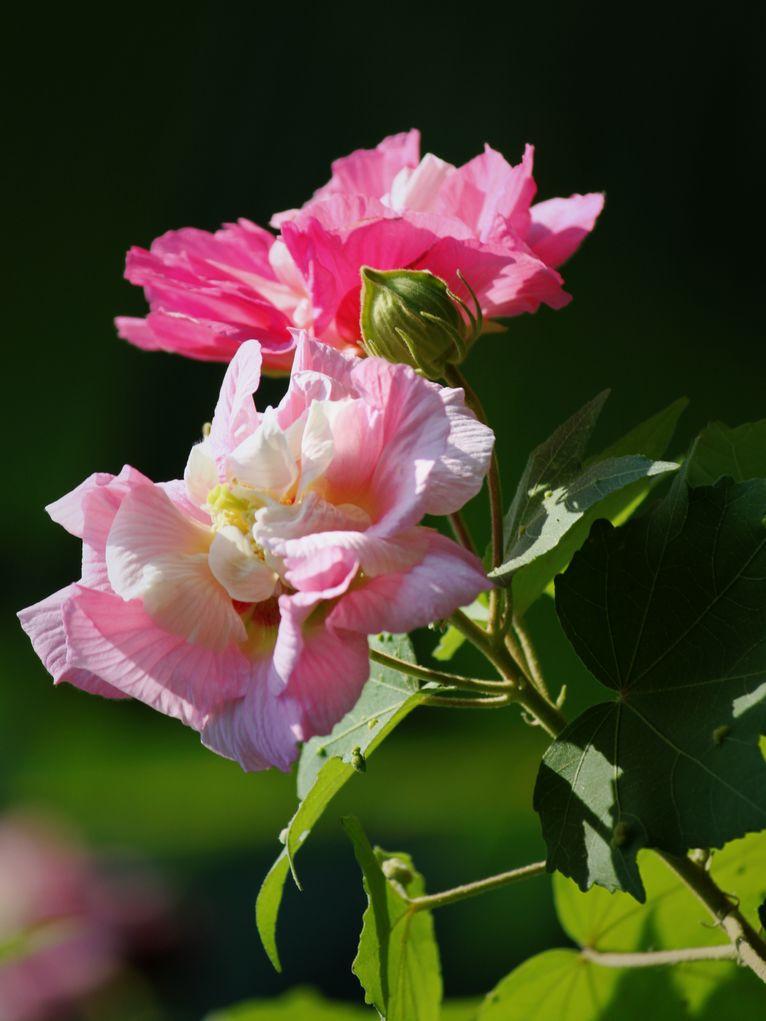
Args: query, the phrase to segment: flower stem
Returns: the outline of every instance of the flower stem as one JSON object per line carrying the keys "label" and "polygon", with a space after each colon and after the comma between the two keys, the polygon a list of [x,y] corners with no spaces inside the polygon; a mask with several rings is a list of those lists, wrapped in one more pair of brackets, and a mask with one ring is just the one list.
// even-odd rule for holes
{"label": "flower stem", "polygon": [[483,629],[460,611],[456,611],[449,620],[469,640],[476,646],[495,667],[512,690],[511,698],[529,712],[552,737],[558,736],[567,725],[566,719],[553,703],[522,675],[519,667],[514,661],[504,643],[498,643]]}
{"label": "flower stem", "polygon": [[469,530],[464,521],[460,512],[456,512],[447,516],[456,539],[462,546],[470,552],[476,555],[476,548]]}
{"label": "flower stem", "polygon": [[528,865],[477,881],[464,884],[443,892],[414,898],[407,898],[411,906],[415,911],[424,910],[431,910],[461,901],[468,898],[529,878],[544,874],[546,870],[546,862],[538,862]]}
{"label": "flower stem", "polygon": [[656,852],[706,907],[716,923],[726,933],[735,949],[737,959],[752,970],[766,984],[766,943],[739,911],[738,907],[726,893],[720,889],[706,869],[687,857],[677,856],[661,851]]}
{"label": "flower stem", "polygon": [[[487,479],[491,525],[491,556],[493,568],[500,566],[503,558],[503,504],[499,461],[496,450],[493,450]],[[487,416],[480,399],[467,380],[456,366],[448,366],[446,379],[449,383],[464,390],[466,402],[483,424],[489,425]],[[489,594],[489,633],[497,633],[500,629],[500,623],[503,616],[503,607],[506,596],[506,591],[494,587]]]}
{"label": "flower stem", "polygon": [[544,697],[550,700],[550,694],[547,687],[536,651],[529,635],[521,620],[515,619],[513,623],[513,629],[520,645],[527,666],[530,679]]}
{"label": "flower stem", "polygon": [[423,697],[422,705],[438,708],[456,708],[460,709],[487,708],[499,708],[509,705],[512,700],[508,694],[475,698],[455,697],[444,695],[437,691],[432,694],[428,693]]}
{"label": "flower stem", "polygon": [[706,960],[737,960],[737,949],[729,943],[720,945],[661,951],[633,952],[601,952],[588,947],[583,947],[580,952],[582,957],[596,965],[615,968],[630,968],[669,965]]}
{"label": "flower stem", "polygon": [[370,649],[370,659],[383,666],[423,680],[469,691],[476,691],[493,695],[501,694],[511,686],[507,682],[465,677],[427,668],[398,658],[376,650]]}

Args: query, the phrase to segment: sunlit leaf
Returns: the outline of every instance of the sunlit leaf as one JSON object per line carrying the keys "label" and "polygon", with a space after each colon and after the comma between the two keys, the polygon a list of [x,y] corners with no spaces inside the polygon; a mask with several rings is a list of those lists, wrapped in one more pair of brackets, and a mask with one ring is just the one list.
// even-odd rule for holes
{"label": "sunlit leaf", "polygon": [[[604,519],[615,525],[622,524],[638,509],[654,487],[664,476],[656,475],[642,479],[614,492],[588,510],[560,540],[554,548],[516,571],[513,577],[513,605],[516,616],[522,616],[533,602],[545,591],[553,595],[552,583],[555,576],[565,570],[575,552],[583,545],[595,520]],[[631,430],[603,451],[585,461],[586,468],[606,459],[638,454],[650,459],[660,459],[666,454],[679,419],[688,404],[687,398],[681,398]]]}
{"label": "sunlit leaf", "polygon": [[690,489],[680,479],[666,500],[649,515],[617,529],[600,522],[557,585],[557,607],[564,629],[587,667],[618,697],[587,710],[560,735],[544,756],[535,791],[535,806],[541,816],[550,867],[572,877],[584,889],[594,883],[645,897],[635,856],[641,847],[655,847],[679,854],[691,847],[719,847],[730,840],[766,826],[766,767],[758,745],[766,722],[766,480]]}
{"label": "sunlit leaf", "polygon": [[425,892],[422,877],[415,871],[411,858],[403,853],[390,853],[372,848],[358,820],[350,817],[342,822],[353,844],[356,857],[363,874],[368,903],[363,918],[363,927],[353,969],[364,989],[366,1001],[374,1006],[386,1021],[439,1021],[442,989],[438,950],[431,915],[426,911],[415,912],[395,890],[383,872],[383,863],[396,858],[407,870],[408,876],[399,880],[409,898],[420,896]]}
{"label": "sunlit leaf", "polygon": [[[432,655],[436,659],[440,661],[449,661],[466,640],[462,632],[450,624],[446,629]],[[463,612],[472,620],[486,627],[489,618],[487,593],[481,593],[471,605],[463,608]]]}
{"label": "sunlit leaf", "polygon": [[[312,738],[305,746],[298,766],[298,793],[302,799],[283,836],[285,845],[262,884],[256,903],[256,924],[266,952],[277,971],[281,968],[276,941],[276,928],[285,880],[292,866],[294,875],[294,858],[333,797],[356,772],[351,762],[352,754],[358,747],[366,760],[394,728],[420,701],[417,682],[401,673],[372,663],[370,677],[357,704],[335,727],[329,736]],[[381,635],[370,640],[371,647],[411,662],[415,659],[411,644],[406,636]]]}

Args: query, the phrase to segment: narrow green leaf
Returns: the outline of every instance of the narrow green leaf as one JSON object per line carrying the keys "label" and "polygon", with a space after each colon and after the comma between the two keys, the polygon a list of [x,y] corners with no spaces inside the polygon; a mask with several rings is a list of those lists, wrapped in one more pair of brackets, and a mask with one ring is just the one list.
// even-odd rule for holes
{"label": "narrow green leaf", "polygon": [[529,504],[523,523],[515,540],[506,544],[504,563],[489,575],[502,584],[516,571],[554,549],[569,531],[583,519],[587,512],[613,494],[635,483],[677,470],[678,466],[675,462],[654,461],[636,454],[596,462],[554,488],[548,488]]}
{"label": "narrow green leaf", "polygon": [[712,484],[725,475],[739,482],[766,477],[766,419],[758,422],[745,424],[732,428],[720,422],[710,423],[702,432],[695,443],[690,456],[687,477],[689,484],[695,486]]}
{"label": "narrow green leaf", "polygon": [[[276,928],[285,880],[292,867],[295,880],[294,859],[316,823],[333,797],[356,772],[351,763],[352,753],[357,747],[367,759],[394,728],[420,702],[417,681],[400,673],[372,663],[370,677],[356,705],[335,727],[329,736],[312,738],[304,747],[298,766],[298,794],[302,800],[285,830],[285,846],[264,880],[256,900],[256,924],[264,947],[275,969],[281,970],[276,941]],[[370,639],[370,646],[411,662],[415,660],[411,643],[406,636],[381,635]]]}
{"label": "narrow green leaf", "polygon": [[368,905],[365,911],[358,952],[352,967],[364,989],[366,1002],[372,1004],[387,1021],[439,1021],[442,990],[439,958],[431,914],[425,911],[415,912],[396,891],[383,872],[384,862],[396,858],[410,874],[401,884],[409,897],[417,897],[426,892],[422,878],[415,870],[410,856],[404,853],[390,853],[372,848],[358,819],[347,817],[342,822],[352,842],[356,858],[362,871]]}
{"label": "narrow green leaf", "polygon": [[518,537],[519,530],[524,524],[539,495],[546,490],[555,488],[563,481],[571,478],[581,468],[588,440],[610,391],[603,391],[556,429],[550,437],[532,451],[504,521],[504,550],[510,550]]}
{"label": "narrow green leaf", "polygon": [[[544,591],[553,596],[553,579],[567,567],[576,551],[584,544],[595,520],[604,519],[615,525],[623,524],[636,511],[663,476],[652,476],[640,480],[613,493],[589,509],[560,540],[554,548],[515,572],[513,578],[513,604],[515,614],[521,617]],[[666,454],[679,419],[689,401],[682,397],[630,431],[597,455],[585,461],[587,467],[606,459],[638,454],[653,460],[660,459]]]}
{"label": "narrow green leaf", "polygon": [[549,866],[573,878],[583,890],[595,883],[645,898],[635,855],[644,846],[681,854],[691,847],[719,847],[729,840],[766,827],[766,767],[758,745],[766,725],[766,480],[738,484],[725,480],[711,488],[688,489],[680,478],[667,498],[649,514],[617,530],[600,521],[566,573],[557,580],[557,609],[564,629],[582,660],[603,684],[617,693],[616,700],[589,708],[564,731],[545,753],[534,794],[549,852]]}

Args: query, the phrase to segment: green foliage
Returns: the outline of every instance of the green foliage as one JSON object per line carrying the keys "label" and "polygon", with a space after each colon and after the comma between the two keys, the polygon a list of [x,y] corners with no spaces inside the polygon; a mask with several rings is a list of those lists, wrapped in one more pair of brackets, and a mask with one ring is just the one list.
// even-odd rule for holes
{"label": "green foliage", "polygon": [[408,855],[401,853],[392,854],[372,848],[358,820],[346,817],[342,822],[353,844],[356,857],[363,874],[368,903],[363,918],[363,928],[353,969],[364,989],[366,1002],[373,1004],[385,1021],[439,1021],[442,989],[439,958],[431,915],[426,911],[415,911],[396,890],[397,883],[387,880],[382,865],[393,858],[403,863],[410,874],[407,881],[400,877],[399,883],[409,898],[424,895],[424,884]]}
{"label": "green foliage", "polygon": [[587,709],[546,751],[534,794],[549,851],[548,866],[574,878],[583,890],[595,883],[645,898],[635,856],[641,847],[654,847],[681,854],[691,847],[715,847],[766,825],[766,766],[759,748],[759,737],[766,728],[766,537],[763,520],[766,509],[766,481],[730,482],[689,490],[679,478],[668,497],[648,515],[617,530],[600,521],[564,576],[557,580],[557,608],[563,627],[582,660],[603,684],[617,693],[616,700]]}
{"label": "green foliage", "polygon": [[308,988],[296,988],[275,999],[251,1001],[217,1011],[207,1016],[206,1021],[363,1021],[370,1018],[370,1012],[366,1009],[349,1004],[334,1002],[326,1000],[313,990]]}
{"label": "green foliage", "polygon": [[[553,548],[513,573],[513,605],[516,616],[523,616],[531,604],[546,590],[553,596],[552,580],[567,567],[576,551],[584,544],[596,519],[605,519],[616,525],[624,523],[640,506],[663,475],[652,475],[632,483],[610,494],[590,508],[560,539]],[[586,460],[586,466],[593,466],[605,460],[639,453],[648,459],[660,459],[666,454],[680,416],[688,404],[686,397],[677,400],[629,432],[598,454]]]}
{"label": "green foliage", "polygon": [[692,485],[705,485],[713,483],[725,475],[739,482],[766,477],[766,419],[755,423],[747,423],[733,428],[719,422],[710,423],[698,437],[690,457],[686,480]]}
{"label": "green foliage", "polygon": [[[356,748],[367,759],[390,732],[419,703],[418,682],[397,672],[373,663],[370,677],[356,705],[333,729],[329,736],[312,738],[304,747],[298,767],[298,793],[301,801],[284,834],[284,847],[263,882],[256,901],[256,922],[263,945],[275,969],[281,970],[276,941],[276,928],[285,880],[290,870],[299,886],[294,866],[294,858],[332,798],[357,771],[352,762]],[[370,646],[411,662],[415,659],[411,643],[406,636],[381,635],[370,639]]]}
{"label": "green foliage", "polygon": [[592,965],[575,950],[560,949],[547,951],[530,958],[509,974],[486,998],[480,1009],[477,1021],[600,1021],[603,1010],[610,1000],[618,980],[618,972]]}

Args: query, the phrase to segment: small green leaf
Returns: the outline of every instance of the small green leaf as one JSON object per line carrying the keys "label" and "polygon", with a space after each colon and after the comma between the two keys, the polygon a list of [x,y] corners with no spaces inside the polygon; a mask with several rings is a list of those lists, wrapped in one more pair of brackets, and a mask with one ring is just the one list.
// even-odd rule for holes
{"label": "small green leaf", "polygon": [[[417,682],[399,672],[371,663],[371,676],[354,708],[334,728],[329,736],[312,738],[303,748],[298,767],[298,795],[302,800],[285,830],[285,846],[264,880],[256,900],[256,924],[265,950],[276,969],[281,970],[276,941],[276,928],[285,880],[291,868],[297,883],[293,860],[333,797],[356,772],[353,762],[359,760],[354,754],[356,748],[365,762],[385,738],[420,701]],[[370,639],[370,646],[410,662],[416,661],[411,643],[406,636],[381,635]]]}
{"label": "small green leaf", "polygon": [[[623,524],[641,505],[662,476],[646,478],[615,492],[589,510],[562,538],[552,550],[518,570],[513,576],[513,605],[515,614],[520,618],[544,591],[553,596],[553,578],[565,570],[577,550],[584,544],[595,520],[604,519],[615,525]],[[659,459],[664,456],[669,446],[679,418],[689,403],[686,398],[680,398],[626,434],[607,448],[584,462],[588,467],[604,459],[639,454],[651,459]]]}
{"label": "small green leaf", "polygon": [[393,857],[410,870],[411,877],[404,888],[408,897],[422,896],[425,891],[422,877],[416,872],[410,856],[400,852],[392,854],[371,847],[359,821],[351,816],[343,820],[344,828],[352,841],[356,858],[362,871],[368,900],[358,952],[352,967],[364,989],[366,1002],[372,1004],[387,1021],[439,1021],[442,990],[439,958],[431,914],[426,911],[415,912],[396,891],[395,885],[386,879],[382,865]]}
{"label": "small green leaf", "polygon": [[[450,661],[466,639],[462,632],[450,624],[432,654],[434,658],[440,661]],[[470,606],[462,608],[464,613],[472,620],[486,627],[489,618],[487,593],[481,593]]]}
{"label": "small green leaf", "polygon": [[710,423],[698,437],[691,452],[687,472],[687,481],[694,486],[712,484],[725,475],[739,482],[766,477],[766,419],[755,423],[749,423],[733,428],[719,422]]}
{"label": "small green leaf", "polygon": [[725,480],[711,488],[688,489],[680,478],[667,498],[648,515],[617,530],[600,521],[566,573],[557,580],[557,608],[562,625],[580,657],[602,683],[616,692],[616,700],[589,708],[564,731],[545,753],[534,794],[549,852],[549,866],[573,878],[583,890],[595,883],[645,898],[635,855],[644,846],[681,854],[691,847],[719,847],[729,840],[766,827],[766,767],[758,745],[766,725],[766,480],[738,484]]}

